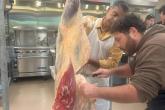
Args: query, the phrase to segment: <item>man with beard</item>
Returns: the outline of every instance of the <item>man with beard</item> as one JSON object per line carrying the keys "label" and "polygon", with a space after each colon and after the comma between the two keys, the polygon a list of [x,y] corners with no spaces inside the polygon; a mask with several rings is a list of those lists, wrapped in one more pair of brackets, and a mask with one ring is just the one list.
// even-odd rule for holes
{"label": "man with beard", "polygon": [[150,28],[151,26],[155,24],[155,17],[152,15],[150,14],[146,16],[145,19],[144,23],[146,26],[146,28]]}
{"label": "man with beard", "polygon": [[107,77],[113,74],[118,75],[125,77],[130,77],[130,83],[122,86],[112,87],[96,87],[95,85],[87,83],[80,84],[80,88],[83,94],[91,98],[101,98],[121,103],[144,102],[148,102],[148,110],[165,110],[165,57],[164,59],[165,51],[165,26],[157,24],[152,27],[145,32],[145,27],[141,19],[133,14],[130,14],[115,21],[112,27],[110,27],[111,32],[115,36],[115,40],[118,46],[123,50],[130,56],[134,56],[129,63],[119,67],[112,69],[100,69],[92,73],[99,76],[97,77]]}
{"label": "man with beard", "polygon": [[[113,6],[108,9],[106,15],[102,18],[97,18],[90,16],[86,16],[82,19],[84,20],[83,23],[85,27],[91,46],[91,54],[90,58],[88,62],[78,73],[84,74],[86,76],[90,76],[90,75],[92,72],[100,67],[105,68],[112,68],[117,66],[122,54],[122,50],[121,52],[120,48],[116,47],[114,43],[114,38],[109,31],[109,28],[115,20],[122,16],[124,16],[128,11],[128,4],[123,1],[119,1],[115,3],[114,2]],[[87,80],[92,83],[94,83],[100,86],[105,86],[105,87],[109,86],[109,78],[104,78],[100,79],[95,77],[87,77]],[[96,110],[102,110],[100,109],[109,110],[110,106],[109,101],[99,99],[97,100],[96,101]]]}
{"label": "man with beard", "polygon": [[159,10],[160,17],[160,21],[157,23],[160,24],[165,25],[165,5],[161,6],[161,8]]}

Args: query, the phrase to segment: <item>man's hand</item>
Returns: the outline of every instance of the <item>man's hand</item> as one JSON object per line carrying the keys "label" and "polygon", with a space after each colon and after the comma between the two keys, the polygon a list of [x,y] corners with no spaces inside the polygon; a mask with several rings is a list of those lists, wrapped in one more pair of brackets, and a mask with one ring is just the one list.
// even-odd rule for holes
{"label": "man's hand", "polygon": [[92,76],[94,77],[105,78],[110,76],[111,70],[110,69],[106,69],[100,68],[91,74],[94,74]]}
{"label": "man's hand", "polygon": [[80,86],[80,90],[85,97],[92,98],[97,98],[97,87],[93,84],[87,83],[84,83],[80,84],[79,88]]}

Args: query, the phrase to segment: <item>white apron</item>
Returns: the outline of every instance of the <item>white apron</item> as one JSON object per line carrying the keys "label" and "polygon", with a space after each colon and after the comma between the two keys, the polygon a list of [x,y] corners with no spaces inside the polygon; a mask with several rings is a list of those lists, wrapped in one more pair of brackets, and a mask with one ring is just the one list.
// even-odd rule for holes
{"label": "white apron", "polygon": [[[101,59],[107,59],[109,56],[109,50],[113,45],[114,41],[114,37],[111,37],[103,41],[100,40],[98,34],[97,28],[96,27],[98,20],[102,19],[100,18],[99,17],[96,21],[94,26],[91,32],[89,33],[88,38],[90,42],[91,46],[91,53],[90,58],[98,61]],[[96,86],[109,87],[109,78],[101,78],[91,77],[87,77],[87,80],[91,83],[98,85]],[[110,108],[110,102],[106,100],[102,99],[97,99],[96,102],[96,110],[109,110]],[[92,74],[90,73],[94,71],[99,68],[96,68],[91,65],[87,64],[82,70],[84,70],[80,73],[85,74]]]}

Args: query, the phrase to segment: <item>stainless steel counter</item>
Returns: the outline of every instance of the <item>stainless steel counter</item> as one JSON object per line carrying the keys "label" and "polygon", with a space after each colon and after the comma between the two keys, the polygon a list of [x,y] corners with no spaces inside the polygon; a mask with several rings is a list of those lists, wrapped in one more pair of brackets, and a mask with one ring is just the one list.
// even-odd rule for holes
{"label": "stainless steel counter", "polygon": [[20,77],[37,76],[41,76],[50,75],[50,71],[49,66],[50,66],[49,59],[51,57],[50,54],[50,48],[48,47],[14,47],[14,51],[16,55],[16,60],[15,69],[18,71],[14,72],[13,76],[16,77]]}

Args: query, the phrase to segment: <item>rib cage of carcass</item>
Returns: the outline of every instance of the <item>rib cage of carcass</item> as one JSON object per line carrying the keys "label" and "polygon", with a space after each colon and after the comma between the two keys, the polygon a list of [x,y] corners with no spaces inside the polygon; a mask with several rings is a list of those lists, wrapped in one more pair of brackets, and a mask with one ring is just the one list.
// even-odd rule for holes
{"label": "rib cage of carcass", "polygon": [[59,25],[58,35],[56,43],[56,72],[57,75],[55,81],[55,101],[53,106],[53,110],[94,110],[94,101],[91,100],[83,96],[78,88],[79,84],[83,82],[86,82],[86,80],[83,76],[79,75],[76,75],[76,73],[82,66],[86,64],[89,58],[90,50],[90,45],[84,28],[81,21],[82,21],[82,16],[80,8],[80,1],[78,0],[66,0],[64,11],[61,18],[61,22]]}

